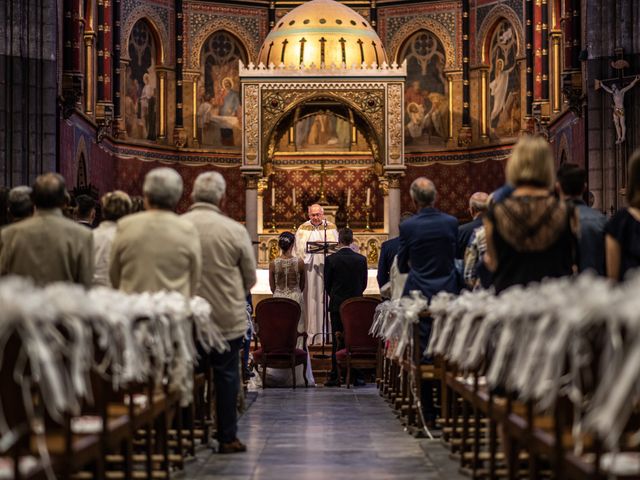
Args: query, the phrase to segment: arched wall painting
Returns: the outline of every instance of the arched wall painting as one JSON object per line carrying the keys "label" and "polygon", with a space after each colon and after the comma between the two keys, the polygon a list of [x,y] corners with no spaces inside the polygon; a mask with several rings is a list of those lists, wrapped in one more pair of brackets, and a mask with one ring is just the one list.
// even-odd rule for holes
{"label": "arched wall painting", "polygon": [[491,136],[495,138],[509,138],[517,136],[521,126],[520,73],[517,62],[517,39],[513,26],[506,20],[500,20],[492,35],[489,50],[490,60],[489,83],[489,114]]}
{"label": "arched wall painting", "polygon": [[295,126],[295,142],[297,151],[314,150],[348,151],[351,145],[351,125],[349,121],[330,112],[321,112],[310,115],[298,120]]}
{"label": "arched wall painting", "polygon": [[212,34],[203,44],[200,63],[201,73],[198,92],[197,127],[197,135],[200,145],[240,151],[241,147],[242,113],[239,80],[238,60],[242,60],[246,65],[247,57],[245,49],[237,39],[226,31],[219,31]]}
{"label": "arched wall painting", "polygon": [[129,138],[152,141],[156,140],[158,133],[158,96],[156,65],[157,47],[155,38],[148,23],[144,20],[139,20],[133,27],[128,43],[128,50],[130,62],[126,69],[125,82],[125,128]]}
{"label": "arched wall painting", "polygon": [[399,57],[400,61],[407,60],[407,73],[404,108],[405,136],[405,152],[418,152],[444,146],[449,135],[448,128],[448,84],[444,73],[445,67],[445,54],[443,45],[432,32],[421,30],[409,37],[401,49]]}

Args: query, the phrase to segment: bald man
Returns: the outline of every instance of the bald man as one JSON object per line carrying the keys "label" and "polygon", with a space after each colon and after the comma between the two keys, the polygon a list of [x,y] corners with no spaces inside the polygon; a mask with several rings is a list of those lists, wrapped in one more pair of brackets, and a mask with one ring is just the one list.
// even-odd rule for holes
{"label": "bald man", "polygon": [[[314,203],[308,210],[309,220],[301,225],[296,232],[295,249],[297,256],[304,260],[306,272],[306,280],[304,296],[306,309],[306,331],[309,336],[309,344],[317,344],[321,342],[323,327],[324,262],[323,254],[312,254],[306,253],[307,242],[338,242],[338,235],[336,226],[325,219],[323,206]],[[330,327],[325,333],[330,334]]]}
{"label": "bald man", "polygon": [[473,220],[458,227],[458,247],[456,253],[456,258],[460,259],[464,259],[465,251],[471,239],[473,232],[478,228],[482,226],[482,218],[488,207],[489,195],[484,192],[476,192],[469,198],[469,213]]}

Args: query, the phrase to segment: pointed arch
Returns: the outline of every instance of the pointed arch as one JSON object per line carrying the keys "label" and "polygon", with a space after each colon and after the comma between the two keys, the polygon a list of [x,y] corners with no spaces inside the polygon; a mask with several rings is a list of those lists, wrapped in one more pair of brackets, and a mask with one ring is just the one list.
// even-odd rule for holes
{"label": "pointed arch", "polygon": [[[122,30],[121,44],[127,46],[135,25],[140,21],[145,21],[154,37],[156,44],[156,60],[158,65],[167,65],[171,60],[168,56],[169,49],[168,36],[162,20],[156,11],[148,6],[143,5],[136,8],[128,17]],[[126,61],[131,60],[128,49],[124,47],[121,53],[121,59]]]}
{"label": "pointed arch", "polygon": [[477,50],[479,58],[476,59],[477,63],[484,64],[488,63],[488,58],[487,54],[489,49],[492,36],[501,20],[506,20],[512,25],[516,39],[517,53],[517,57],[524,57],[525,53],[524,49],[523,32],[523,26],[519,17],[511,8],[505,5],[498,5],[489,12],[483,21],[478,31],[477,42]]}

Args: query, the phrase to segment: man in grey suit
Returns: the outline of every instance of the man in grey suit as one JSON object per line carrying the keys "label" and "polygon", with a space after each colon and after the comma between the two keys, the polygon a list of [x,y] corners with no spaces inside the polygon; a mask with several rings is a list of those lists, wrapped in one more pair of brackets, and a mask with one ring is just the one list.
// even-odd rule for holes
{"label": "man in grey suit", "polygon": [[182,178],[175,170],[168,168],[157,168],[147,173],[143,186],[143,192],[146,211],[127,216],[118,221],[118,227],[112,247],[109,274],[113,286],[128,293],[151,292],[163,290],[177,291],[188,297],[195,295],[201,272],[201,255],[200,242],[196,230],[193,225],[173,212],[182,194],[183,188]]}
{"label": "man in grey suit", "polygon": [[64,217],[61,209],[65,202],[66,191],[64,178],[60,174],[48,173],[38,177],[33,185],[32,198],[36,210],[33,216],[6,227],[0,231],[0,275],[12,274],[29,277],[39,286],[60,281],[78,283],[87,287],[91,285],[93,273],[93,243],[91,231]]}
{"label": "man in grey suit", "polygon": [[219,453],[233,453],[246,451],[246,446],[237,439],[236,399],[239,387],[239,352],[247,327],[246,297],[256,281],[256,261],[249,234],[244,226],[223,214],[220,207],[227,186],[222,175],[216,172],[206,172],[198,176],[194,183],[192,198],[194,203],[182,218],[189,221],[195,226],[202,248],[203,273],[197,294],[210,302],[215,307],[212,311],[212,322],[218,326],[230,345],[230,351],[220,353],[213,351],[210,357],[213,365],[218,429]]}

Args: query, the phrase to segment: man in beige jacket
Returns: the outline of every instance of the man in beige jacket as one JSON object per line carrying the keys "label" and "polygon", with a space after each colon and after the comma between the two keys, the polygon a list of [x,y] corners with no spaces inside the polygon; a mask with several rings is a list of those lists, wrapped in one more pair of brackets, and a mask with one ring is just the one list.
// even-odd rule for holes
{"label": "man in beige jacket", "polygon": [[64,178],[58,174],[48,173],[38,177],[33,185],[32,198],[36,210],[33,216],[0,230],[0,275],[12,274],[29,277],[39,286],[60,281],[78,283],[87,287],[91,285],[93,273],[93,244],[91,231],[64,217],[61,209],[65,202],[66,191]]}
{"label": "man in beige jacket", "polygon": [[218,427],[217,432],[220,453],[245,452],[246,448],[237,438],[236,399],[239,386],[239,352],[247,326],[246,296],[256,281],[256,262],[249,234],[243,225],[229,218],[222,213],[219,206],[224,196],[226,186],[223,176],[216,172],[209,172],[199,175],[194,183],[193,194],[194,203],[183,217],[195,226],[202,246],[203,273],[198,294],[210,302],[213,307],[212,320],[220,329],[230,345],[230,351],[221,353],[212,352],[211,359],[213,364]]}
{"label": "man in beige jacket", "polygon": [[187,297],[195,296],[201,273],[201,255],[200,242],[194,226],[177,215],[173,212],[182,194],[183,188],[182,178],[175,170],[168,168],[156,168],[146,175],[143,187],[143,192],[146,211],[124,217],[118,222],[118,226],[112,247],[109,274],[113,287],[128,293],[167,290],[180,292]]}

